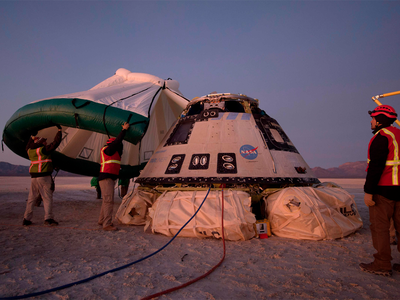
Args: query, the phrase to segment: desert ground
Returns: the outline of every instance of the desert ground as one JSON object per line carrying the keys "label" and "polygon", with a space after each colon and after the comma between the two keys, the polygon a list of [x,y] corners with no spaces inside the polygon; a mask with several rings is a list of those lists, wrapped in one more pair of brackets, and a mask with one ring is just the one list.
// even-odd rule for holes
{"label": "desert ground", "polygon": [[[43,206],[35,208],[32,226],[22,227],[22,220],[30,184],[30,177],[0,177],[0,298],[27,295],[67,285],[136,261],[160,249],[170,241],[170,237],[143,231],[143,226],[118,225],[120,230],[115,232],[104,232],[97,224],[101,203],[88,177],[57,177],[54,198],[55,219],[60,223],[56,228],[43,226]],[[400,299],[400,273],[395,272],[391,278],[362,272],[359,268],[359,263],[372,261],[373,249],[370,236],[368,210],[363,201],[363,179],[319,179],[323,182],[335,182],[353,195],[364,224],[362,229],[342,239],[317,241],[288,239],[272,236],[267,239],[253,239],[245,241],[226,241],[226,256],[221,265],[211,274],[199,281],[182,289],[159,297],[161,299],[350,299]],[[32,299],[141,299],[147,296],[185,283],[204,274],[220,262],[223,255],[223,240],[210,238],[204,239],[178,237],[160,252],[140,262],[81,284],[44,294]],[[393,262],[400,262],[400,255],[397,251],[396,246],[392,246]],[[121,202],[116,192],[115,213]]]}

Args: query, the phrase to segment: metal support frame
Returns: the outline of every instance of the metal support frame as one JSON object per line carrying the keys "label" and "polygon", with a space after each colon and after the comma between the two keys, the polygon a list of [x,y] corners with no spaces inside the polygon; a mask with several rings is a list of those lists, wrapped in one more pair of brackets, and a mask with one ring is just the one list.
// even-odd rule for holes
{"label": "metal support frame", "polygon": [[[396,91],[396,92],[387,93],[379,95],[375,95],[377,96],[372,97],[372,99],[378,106],[383,104],[377,99],[382,98],[395,95],[399,95],[400,93],[400,91]],[[396,120],[396,124],[400,126],[400,122],[397,118]]]}

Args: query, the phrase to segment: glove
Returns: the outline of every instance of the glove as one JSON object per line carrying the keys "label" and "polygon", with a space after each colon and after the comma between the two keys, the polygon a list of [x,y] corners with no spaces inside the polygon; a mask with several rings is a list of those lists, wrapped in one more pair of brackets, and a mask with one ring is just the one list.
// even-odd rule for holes
{"label": "glove", "polygon": [[370,207],[375,205],[375,202],[373,200],[373,195],[371,194],[365,193],[364,196],[364,201],[366,205],[366,206]]}
{"label": "glove", "polygon": [[58,124],[54,125],[59,129],[62,129],[62,127]]}

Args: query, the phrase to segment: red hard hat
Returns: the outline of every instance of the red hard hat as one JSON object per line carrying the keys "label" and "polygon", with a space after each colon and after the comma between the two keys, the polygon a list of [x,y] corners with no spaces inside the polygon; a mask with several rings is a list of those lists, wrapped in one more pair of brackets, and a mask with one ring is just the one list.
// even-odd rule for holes
{"label": "red hard hat", "polygon": [[109,138],[109,140],[107,141],[107,145],[108,144],[114,141],[116,138]]}
{"label": "red hard hat", "polygon": [[396,119],[397,118],[397,114],[393,107],[392,107],[388,105],[380,105],[373,110],[368,112],[372,118],[380,114],[382,114],[388,117],[388,118],[392,118]]}

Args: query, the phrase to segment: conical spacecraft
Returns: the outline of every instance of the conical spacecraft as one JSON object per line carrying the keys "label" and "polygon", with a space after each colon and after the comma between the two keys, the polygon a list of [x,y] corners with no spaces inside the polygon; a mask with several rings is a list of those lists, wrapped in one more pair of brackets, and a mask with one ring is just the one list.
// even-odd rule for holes
{"label": "conical spacecraft", "polygon": [[241,94],[217,93],[193,99],[183,111],[179,119],[171,128],[162,141],[135,182],[143,186],[197,186],[207,184],[224,184],[229,187],[238,187],[255,186],[261,189],[272,188],[280,188],[290,186],[309,186],[319,182],[312,171],[277,121],[259,108],[259,101]]}
{"label": "conical spacecraft", "polygon": [[321,184],[277,121],[259,108],[259,101],[241,94],[216,93],[193,99],[188,103],[178,119],[167,133],[136,180],[140,186],[124,198],[116,215],[117,219],[123,224],[142,225],[156,233],[172,236],[224,238],[230,240],[246,240],[262,234],[268,234],[268,230],[260,230],[270,227],[273,234],[292,238],[311,239],[340,238],[357,230],[363,226],[353,197],[341,188],[325,184]]}

